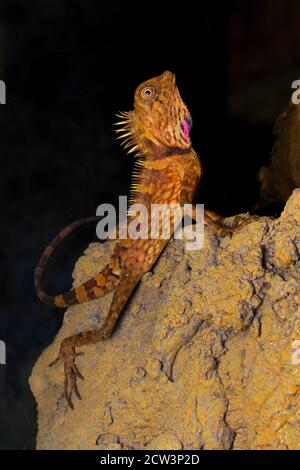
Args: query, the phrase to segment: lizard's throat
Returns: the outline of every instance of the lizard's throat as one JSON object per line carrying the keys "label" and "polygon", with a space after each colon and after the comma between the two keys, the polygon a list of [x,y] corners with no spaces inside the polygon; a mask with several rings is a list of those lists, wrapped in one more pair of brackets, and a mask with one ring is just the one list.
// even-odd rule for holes
{"label": "lizard's throat", "polygon": [[[130,112],[122,112],[117,115],[121,120],[114,124],[119,127],[116,129],[117,139],[122,140],[121,144],[128,154],[133,154],[134,157],[143,157],[148,160],[159,158],[171,153],[176,148],[176,153],[180,153],[189,151],[190,142],[189,133],[191,125],[191,120],[188,116],[181,124],[179,133],[183,139],[184,147],[178,147],[176,142],[162,142],[157,138],[150,138],[143,130],[139,128],[137,121],[135,117],[135,111]],[[180,135],[178,135],[178,140],[180,143]]]}

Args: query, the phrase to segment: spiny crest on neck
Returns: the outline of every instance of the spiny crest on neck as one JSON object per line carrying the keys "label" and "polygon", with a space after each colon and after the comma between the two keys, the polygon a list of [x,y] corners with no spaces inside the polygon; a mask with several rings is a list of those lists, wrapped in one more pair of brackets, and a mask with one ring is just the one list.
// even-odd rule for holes
{"label": "spiny crest on neck", "polygon": [[[129,207],[138,201],[142,189],[141,180],[141,173],[146,166],[145,153],[138,128],[136,124],[134,111],[127,112],[119,112],[116,116],[122,120],[115,123],[115,125],[120,127],[114,130],[118,134],[117,139],[122,140],[121,144],[125,150],[126,148],[128,154],[133,154],[136,159],[132,175],[132,178],[129,201]],[[130,209],[128,209],[128,215],[130,215]]]}
{"label": "spiny crest on neck", "polygon": [[138,129],[136,124],[134,111],[127,112],[119,112],[116,116],[121,119],[113,125],[121,127],[114,130],[118,134],[117,138],[122,140],[121,144],[124,149],[128,149],[127,152],[129,154],[134,153],[134,156],[137,157],[143,156],[142,142],[140,138]]}

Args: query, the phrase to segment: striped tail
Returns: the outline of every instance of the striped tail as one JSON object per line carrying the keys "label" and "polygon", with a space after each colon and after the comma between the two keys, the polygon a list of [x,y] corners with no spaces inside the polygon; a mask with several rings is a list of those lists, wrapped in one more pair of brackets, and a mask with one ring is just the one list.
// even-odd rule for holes
{"label": "striped tail", "polygon": [[42,288],[42,276],[47,263],[50,257],[54,251],[66,236],[72,232],[78,227],[87,223],[100,220],[101,217],[91,216],[74,222],[63,229],[50,243],[44,250],[38,263],[34,271],[34,285],[37,296],[42,302],[48,305],[64,308],[101,297],[113,290],[119,281],[120,270],[116,259],[112,258],[110,262],[101,272],[78,287],[70,290],[62,294],[52,296],[45,293]]}

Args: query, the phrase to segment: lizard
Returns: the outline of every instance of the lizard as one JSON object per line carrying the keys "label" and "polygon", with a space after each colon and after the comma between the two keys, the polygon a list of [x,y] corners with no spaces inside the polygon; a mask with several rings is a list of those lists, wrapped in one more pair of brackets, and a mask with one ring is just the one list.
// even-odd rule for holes
{"label": "lizard", "polygon": [[[116,131],[128,152],[136,156],[131,193],[131,203],[144,204],[151,218],[151,204],[193,204],[197,193],[202,171],[200,160],[192,145],[190,135],[192,119],[187,107],[183,101],[177,88],[175,75],[167,70],[161,75],[141,83],[136,89],[134,97],[134,110],[117,114],[121,120],[117,123]],[[64,394],[70,408],[74,409],[72,394],[81,399],[77,383],[83,377],[76,364],[76,356],[83,354],[77,351],[78,347],[104,340],[110,336],[125,305],[143,275],[150,270],[159,257],[169,240],[161,237],[154,239],[133,239],[129,237],[117,241],[110,261],[98,274],[81,285],[62,294],[52,296],[45,293],[42,288],[42,275],[49,258],[60,242],[77,227],[100,218],[90,217],[73,223],[56,236],[44,251],[35,269],[34,276],[34,286],[39,299],[49,305],[64,308],[98,298],[114,290],[109,311],[100,328],[82,332],[64,339],[61,344],[58,356],[49,366],[53,366],[60,358],[64,364]],[[224,235],[242,227],[249,219],[230,227],[222,224],[222,217],[212,211],[204,211],[204,224],[210,226],[216,234]],[[128,211],[128,220],[132,221],[136,216]],[[196,208],[194,204],[191,216],[196,217]],[[175,228],[174,217],[171,222],[173,233]]]}

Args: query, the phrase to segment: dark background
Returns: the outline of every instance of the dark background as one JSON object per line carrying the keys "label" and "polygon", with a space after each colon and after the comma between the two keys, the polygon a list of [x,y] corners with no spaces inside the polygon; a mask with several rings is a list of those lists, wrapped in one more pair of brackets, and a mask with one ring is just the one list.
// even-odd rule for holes
{"label": "dark background", "polygon": [[[133,159],[124,155],[114,138],[113,125],[115,112],[132,109],[133,90],[139,83],[168,69],[176,73],[180,91],[192,114],[194,123],[192,134],[193,145],[204,164],[204,177],[199,198],[207,207],[226,215],[247,211],[256,203],[259,188],[255,177],[260,166],[267,163],[273,141],[272,131],[273,121],[291,97],[291,82],[300,77],[300,0],[263,0],[216,2],[201,0],[191,2],[96,0],[0,0],[0,78],[7,83],[7,104],[0,107],[0,192],[0,255],[1,277],[0,338],[7,344],[7,366],[0,366],[0,449],[26,449],[35,448],[36,414],[35,403],[28,386],[28,378],[34,363],[42,351],[52,340],[62,322],[63,312],[42,305],[35,297],[32,284],[33,269],[44,247],[63,226],[80,217],[94,214],[97,206],[103,202],[116,203],[119,195],[128,193]],[[76,259],[94,238],[94,226],[81,229],[65,243],[46,272],[45,286],[53,293],[69,287],[72,268]]]}

